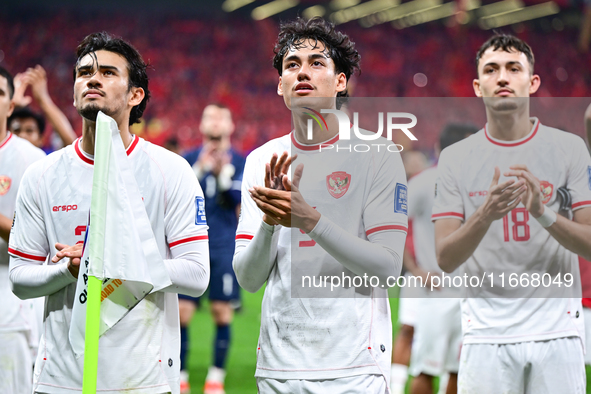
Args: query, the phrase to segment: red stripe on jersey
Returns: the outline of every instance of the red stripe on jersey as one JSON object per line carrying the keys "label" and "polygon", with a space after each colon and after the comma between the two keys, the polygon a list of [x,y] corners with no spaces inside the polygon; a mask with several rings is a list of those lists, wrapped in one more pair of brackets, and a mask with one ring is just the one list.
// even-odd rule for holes
{"label": "red stripe on jersey", "polygon": [[319,144],[309,145],[303,145],[298,142],[295,138],[294,132],[291,133],[291,138],[293,145],[297,148],[301,150],[308,151],[318,150],[320,146],[327,145],[331,145],[335,143],[339,140],[339,136],[338,134],[333,138],[328,141]]}
{"label": "red stripe on jersey", "polygon": [[458,217],[462,219],[464,218],[464,215],[460,213],[452,212],[443,212],[445,213],[433,214],[431,218],[431,219],[440,218],[438,217],[453,216]]}
{"label": "red stripe on jersey", "polygon": [[79,147],[79,144],[81,140],[81,138],[78,138],[74,143],[74,147],[77,154],[81,160],[88,164],[92,165],[94,164],[93,160],[86,157],[81,151]]}
{"label": "red stripe on jersey", "polygon": [[133,135],[133,140],[129,147],[127,148],[126,153],[129,156],[135,148],[137,145],[139,141],[139,137],[137,135]]}
{"label": "red stripe on jersey", "polygon": [[584,206],[589,205],[591,205],[591,201],[583,201],[576,203],[572,204],[572,209],[573,209]]}
{"label": "red stripe on jersey", "polygon": [[[93,165],[94,163],[93,159],[91,159],[85,156],[81,151],[79,147],[79,144],[81,140],[81,137],[75,141],[74,146],[76,152],[80,158],[82,160],[88,164],[89,164]],[[137,135],[133,135],[133,139],[132,142],[126,150],[126,154],[129,156],[130,155],[137,145],[139,141],[139,137]]]}
{"label": "red stripe on jersey", "polygon": [[208,236],[206,235],[202,235],[204,236],[197,236],[184,239],[173,242],[169,244],[170,249],[171,248],[185,243],[196,241],[208,240]]}
{"label": "red stripe on jersey", "polygon": [[8,132],[8,137],[0,144],[0,148],[4,147],[12,137],[12,133],[10,132]]}
{"label": "red stripe on jersey", "polygon": [[14,249],[9,247],[8,252],[17,256],[28,259],[38,261],[44,262],[46,259],[46,257],[44,257],[23,253],[18,251]]}
{"label": "red stripe on jersey", "polygon": [[484,130],[486,138],[492,143],[496,145],[507,147],[512,147],[520,145],[525,143],[532,139],[536,134],[538,130],[540,123],[541,122],[537,121],[535,128],[533,132],[529,137],[522,141],[511,143],[506,143],[493,140],[489,135],[485,124]]}
{"label": "red stripe on jersey", "polygon": [[381,231],[386,231],[390,230],[397,231],[402,231],[407,232],[408,230],[409,229],[405,226],[399,225],[385,225],[387,226],[382,226],[376,227],[366,231],[366,235],[368,236],[371,234]]}
{"label": "red stripe on jersey", "polygon": [[237,234],[235,238],[236,240],[241,239],[252,240],[254,236],[253,235],[245,234]]}

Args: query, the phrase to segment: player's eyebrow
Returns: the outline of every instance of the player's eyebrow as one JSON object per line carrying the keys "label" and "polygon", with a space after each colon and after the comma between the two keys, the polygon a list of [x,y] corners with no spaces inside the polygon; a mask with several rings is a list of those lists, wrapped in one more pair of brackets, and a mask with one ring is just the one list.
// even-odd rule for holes
{"label": "player's eyebrow", "polygon": [[[314,53],[309,55],[308,56],[308,60],[312,60],[320,58],[323,59],[327,59],[327,56],[322,53]],[[287,56],[284,60],[284,62],[295,61],[299,61],[300,57],[295,54],[294,54]]]}
{"label": "player's eyebrow", "polygon": [[[504,64],[507,66],[509,66],[518,65],[522,67],[523,67],[523,64],[519,61],[510,61]],[[499,67],[499,64],[495,62],[488,62],[482,67],[489,67],[487,66],[495,67]]]}
{"label": "player's eyebrow", "polygon": [[6,92],[3,88],[0,88],[0,95],[3,96],[7,93]]}
{"label": "player's eyebrow", "polygon": [[[77,70],[77,72],[86,71],[91,71],[95,68],[94,67],[93,65],[83,65],[85,66],[80,66]],[[119,72],[119,70],[117,67],[108,65],[99,65],[99,69],[102,70],[113,70]]]}

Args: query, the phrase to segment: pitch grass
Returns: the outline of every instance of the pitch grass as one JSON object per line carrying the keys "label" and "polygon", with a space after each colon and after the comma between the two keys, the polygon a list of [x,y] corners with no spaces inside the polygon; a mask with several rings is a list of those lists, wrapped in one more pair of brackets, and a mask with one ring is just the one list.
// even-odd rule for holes
{"label": "pitch grass", "polygon": [[[257,392],[254,375],[256,359],[256,350],[260,324],[260,314],[263,289],[256,294],[252,294],[242,291],[243,306],[240,312],[236,314],[232,328],[232,341],[228,357],[227,367],[226,394],[252,394]],[[201,394],[206,374],[212,359],[212,346],[214,331],[213,323],[209,311],[209,304],[205,299],[200,309],[195,314],[190,327],[190,334],[191,346],[188,358],[192,394]],[[391,298],[390,303],[394,322],[393,326],[395,333],[399,328],[397,324],[398,298]],[[587,394],[591,394],[591,385],[587,383]],[[591,367],[586,366],[587,377],[591,372]],[[391,295],[396,296],[395,290]],[[407,383],[407,393],[409,393],[408,385]]]}

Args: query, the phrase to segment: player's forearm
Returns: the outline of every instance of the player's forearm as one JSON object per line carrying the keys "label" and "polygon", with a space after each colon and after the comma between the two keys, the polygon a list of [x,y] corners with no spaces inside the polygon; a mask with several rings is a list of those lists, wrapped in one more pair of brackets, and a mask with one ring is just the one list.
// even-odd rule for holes
{"label": "player's forearm", "polygon": [[205,291],[209,283],[210,274],[209,253],[208,242],[202,241],[176,246],[173,250],[173,259],[164,260],[167,271],[172,282],[172,285],[162,290],[165,292],[171,292],[183,294],[194,297],[201,296]]}
{"label": "player's forearm", "polygon": [[9,218],[1,214],[0,215],[0,238],[4,239],[7,243],[8,242],[12,224],[12,219]]}
{"label": "player's forearm", "polygon": [[403,256],[403,265],[408,272],[415,276],[420,276],[424,273],[423,272],[417,264],[415,259],[414,259],[410,250],[405,246]]}
{"label": "player's forearm", "polygon": [[562,246],[587,260],[591,260],[591,225],[579,223],[569,220],[560,215],[557,215],[557,221],[546,229]]}
{"label": "player's forearm", "polygon": [[406,234],[402,232],[386,231],[374,234],[372,238],[372,242],[362,239],[355,235],[348,233],[324,216],[320,216],[316,227],[307,234],[328,253],[348,269],[357,275],[377,276],[381,281],[386,281],[388,277],[396,277],[400,275],[402,264],[402,255],[406,238]]}
{"label": "player's forearm", "polygon": [[457,230],[446,236],[442,237],[438,236],[438,224],[436,221],[436,251],[438,264],[442,270],[448,273],[452,272],[464,263],[474,252],[484,237],[490,226],[491,222],[485,219],[479,210],[462,225]]}
{"label": "player's forearm", "polygon": [[10,260],[9,277],[13,293],[21,299],[27,299],[50,295],[77,281],[71,274],[66,263],[43,265],[32,264],[27,260],[20,258],[11,256]]}
{"label": "player's forearm", "polygon": [[279,235],[279,228],[261,222],[261,225],[250,242],[239,239],[237,240],[233,262],[233,266],[238,282],[242,288],[252,293],[254,293],[262,287],[268,278],[277,257],[277,243]]}
{"label": "player's forearm", "polygon": [[53,102],[49,96],[40,101],[40,106],[53,128],[60,137],[64,145],[70,145],[77,137],[69,121],[65,115]]}

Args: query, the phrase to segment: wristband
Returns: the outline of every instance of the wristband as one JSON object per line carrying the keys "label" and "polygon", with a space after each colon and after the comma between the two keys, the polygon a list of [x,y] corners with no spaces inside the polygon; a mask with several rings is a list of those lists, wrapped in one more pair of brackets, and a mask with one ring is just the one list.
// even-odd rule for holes
{"label": "wristband", "polygon": [[543,226],[541,227],[547,228],[557,221],[557,216],[556,212],[545,206],[544,207],[544,211],[542,215],[535,219]]}

